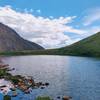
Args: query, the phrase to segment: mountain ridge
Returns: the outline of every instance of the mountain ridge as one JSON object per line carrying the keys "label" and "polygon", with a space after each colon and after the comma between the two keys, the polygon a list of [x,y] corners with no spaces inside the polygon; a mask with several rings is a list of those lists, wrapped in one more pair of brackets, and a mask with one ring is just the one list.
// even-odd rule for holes
{"label": "mountain ridge", "polygon": [[[78,56],[83,56],[100,57],[100,32],[97,33],[82,40],[80,40],[80,41],[68,46],[56,49],[45,49],[40,46],[39,47],[37,51],[37,48],[33,49],[31,47],[30,51],[28,48],[27,50],[27,46],[32,45],[34,44],[31,42],[27,42],[27,40],[25,40],[20,37],[20,39],[18,38],[20,40],[19,42],[21,46],[21,43],[24,44],[20,41],[24,41],[23,40],[25,41],[23,42],[28,45],[22,49],[14,50],[14,49],[9,51],[9,50],[0,51],[0,55],[63,55]],[[9,36],[9,41],[10,39],[11,38],[12,40],[12,37],[10,37]],[[19,36],[16,32],[17,37],[19,37]],[[12,47],[13,48],[14,48],[13,44]],[[35,44],[36,46],[38,45],[36,44]],[[13,31],[15,32],[14,29]],[[1,43],[0,45],[1,47]],[[19,46],[18,44],[17,46]],[[11,44],[10,45],[11,47]]]}
{"label": "mountain ridge", "polygon": [[63,54],[69,54],[72,55],[70,54],[75,55],[92,56],[100,56],[100,32],[97,33],[82,40],[80,40],[80,41],[73,44],[72,45],[61,48],[60,47],[60,52]]}
{"label": "mountain ridge", "polygon": [[17,34],[17,32],[12,29],[6,25],[5,25],[1,23],[0,24],[0,52],[9,51],[16,51],[31,50],[41,50],[45,49],[41,46],[33,42],[31,42],[22,38],[22,37]]}

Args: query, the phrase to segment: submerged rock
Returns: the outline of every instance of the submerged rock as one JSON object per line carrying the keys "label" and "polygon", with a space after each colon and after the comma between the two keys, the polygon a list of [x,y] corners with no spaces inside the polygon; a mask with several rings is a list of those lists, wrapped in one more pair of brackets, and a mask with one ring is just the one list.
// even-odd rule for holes
{"label": "submerged rock", "polygon": [[13,91],[12,93],[12,97],[16,97],[18,95],[17,91]]}
{"label": "submerged rock", "polygon": [[62,100],[69,100],[73,98],[69,96],[63,96]]}
{"label": "submerged rock", "polygon": [[49,83],[45,83],[45,86],[49,86]]}
{"label": "submerged rock", "polygon": [[62,97],[58,96],[57,99],[60,99]]}
{"label": "submerged rock", "polygon": [[46,88],[42,86],[41,89],[42,89]]}

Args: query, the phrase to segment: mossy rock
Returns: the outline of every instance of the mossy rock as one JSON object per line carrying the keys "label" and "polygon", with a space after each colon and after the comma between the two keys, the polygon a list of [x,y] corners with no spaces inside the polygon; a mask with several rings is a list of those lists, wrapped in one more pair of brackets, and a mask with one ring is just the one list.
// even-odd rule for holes
{"label": "mossy rock", "polygon": [[5,95],[3,100],[11,100],[11,96],[7,95]]}
{"label": "mossy rock", "polygon": [[9,81],[10,79],[13,83],[14,84],[18,84],[19,80],[19,78],[15,76],[11,76],[13,77],[10,77]]}
{"label": "mossy rock", "polygon": [[38,100],[51,100],[49,96],[39,96],[35,99]]}

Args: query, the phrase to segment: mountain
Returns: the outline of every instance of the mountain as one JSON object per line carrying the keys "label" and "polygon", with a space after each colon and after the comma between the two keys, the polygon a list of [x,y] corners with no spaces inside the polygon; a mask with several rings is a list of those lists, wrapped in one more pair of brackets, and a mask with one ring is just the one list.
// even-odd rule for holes
{"label": "mountain", "polygon": [[5,25],[1,23],[0,24],[0,52],[11,51],[16,51],[31,50],[43,50],[44,48],[37,44],[24,39],[17,34],[14,30]]}
{"label": "mountain", "polygon": [[[68,46],[62,48],[56,49],[48,49],[44,50],[44,48],[35,43],[30,42],[22,38],[13,30],[7,26],[0,23],[0,55],[30,55],[28,54],[39,55],[64,55],[81,56],[85,56],[100,57],[100,32],[97,33],[91,36],[80,41]],[[11,51],[13,52],[9,52],[7,53],[3,51],[5,51]],[[3,52],[3,53],[1,52],[2,50]]]}
{"label": "mountain", "polygon": [[94,35],[80,41],[69,46],[68,46],[61,48],[57,49],[53,49],[39,50],[37,51],[33,50],[35,51],[30,50],[32,51],[29,51],[25,52],[27,51],[23,52],[25,51],[20,52],[16,52],[6,53],[1,53],[1,55],[30,55],[28,54],[35,55],[42,55],[40,54],[45,55],[64,55],[79,56],[87,56],[96,57],[100,57],[100,32],[98,32],[98,33]]}
{"label": "mountain", "polygon": [[64,47],[59,49],[58,53],[59,51],[59,54],[68,55],[66,54],[71,55],[86,56],[96,56],[100,57],[100,32],[97,33],[91,36],[80,41],[69,46]]}

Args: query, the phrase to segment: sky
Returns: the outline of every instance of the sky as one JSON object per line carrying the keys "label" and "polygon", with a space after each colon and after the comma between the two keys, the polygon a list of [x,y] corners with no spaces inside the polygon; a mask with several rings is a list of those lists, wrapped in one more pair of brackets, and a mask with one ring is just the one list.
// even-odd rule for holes
{"label": "sky", "polygon": [[35,42],[39,44],[45,48],[57,48],[72,44],[73,43],[78,41],[91,35],[95,34],[95,33],[100,31],[100,0],[0,0],[0,22],[7,25],[16,31],[19,35],[28,40]]}

